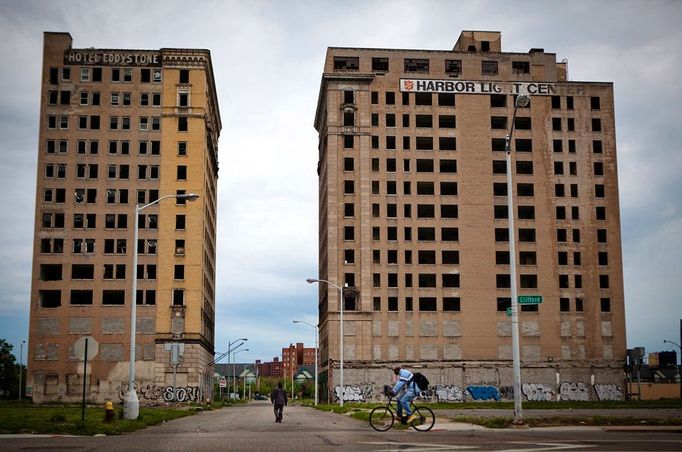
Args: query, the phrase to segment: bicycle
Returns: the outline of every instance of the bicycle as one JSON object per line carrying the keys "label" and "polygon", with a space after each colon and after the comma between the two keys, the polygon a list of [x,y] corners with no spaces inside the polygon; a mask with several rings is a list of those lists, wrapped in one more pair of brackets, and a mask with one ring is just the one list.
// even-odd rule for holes
{"label": "bicycle", "polygon": [[[395,423],[397,415],[397,405],[398,401],[394,399],[390,386],[384,386],[384,395],[388,397],[388,403],[384,406],[374,408],[370,413],[369,418],[369,422],[372,428],[381,432],[389,430]],[[418,406],[411,402],[411,406],[412,412],[417,418],[409,424],[417,431],[429,431],[435,425],[435,414],[431,409],[425,406]]]}

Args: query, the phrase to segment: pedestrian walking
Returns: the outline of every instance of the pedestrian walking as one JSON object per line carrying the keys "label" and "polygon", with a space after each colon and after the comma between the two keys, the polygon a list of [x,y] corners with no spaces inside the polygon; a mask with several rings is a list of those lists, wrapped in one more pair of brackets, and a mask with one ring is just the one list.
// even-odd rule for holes
{"label": "pedestrian walking", "polygon": [[279,382],[276,389],[273,390],[271,396],[271,400],[274,405],[275,421],[277,423],[281,423],[283,415],[283,409],[288,401],[286,391],[282,388],[282,384],[283,383]]}

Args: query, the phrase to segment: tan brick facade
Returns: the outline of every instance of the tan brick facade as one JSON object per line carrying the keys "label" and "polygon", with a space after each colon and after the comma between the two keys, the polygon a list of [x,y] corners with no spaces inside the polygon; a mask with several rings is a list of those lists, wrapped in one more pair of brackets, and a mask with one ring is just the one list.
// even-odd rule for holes
{"label": "tan brick facade", "polygon": [[[512,120],[516,92],[530,94],[530,107],[517,110],[512,147],[514,201],[519,295],[543,295],[543,304],[521,309],[519,327],[524,383],[544,385],[557,396],[563,383],[622,386],[621,368],[625,355],[625,330],[613,91],[612,83],[567,81],[567,65],[542,49],[532,49],[527,53],[503,53],[499,32],[463,32],[453,51],[330,48],[327,52],[315,122],[319,134],[319,278],[347,285],[344,318],[345,385],[373,388],[373,393],[391,378],[389,368],[396,363],[428,369],[423,372],[442,386],[486,384],[501,388],[511,387],[511,323],[505,312],[510,304],[510,276],[504,140]],[[329,397],[337,397],[339,350],[339,291],[321,284],[319,293],[320,313],[321,367]],[[460,371],[478,367],[490,370],[481,374]]]}
{"label": "tan brick facade", "polygon": [[[184,49],[137,50],[73,49],[71,36],[66,33],[45,33],[43,62],[35,233],[28,368],[28,387],[35,401],[78,400],[82,396],[83,362],[73,345],[85,335],[98,344],[98,353],[88,364],[86,395],[91,401],[121,400],[127,387],[130,347],[130,312],[132,277],[137,273],[136,380],[141,403],[164,400],[174,382],[183,401],[212,396],[212,363],[214,348],[217,146],[221,125],[209,51]],[[171,197],[140,212],[137,272],[132,269],[133,236],[135,207],[178,193],[198,193],[198,201],[182,203]],[[176,369],[171,363],[170,349],[176,345],[180,353]]]}

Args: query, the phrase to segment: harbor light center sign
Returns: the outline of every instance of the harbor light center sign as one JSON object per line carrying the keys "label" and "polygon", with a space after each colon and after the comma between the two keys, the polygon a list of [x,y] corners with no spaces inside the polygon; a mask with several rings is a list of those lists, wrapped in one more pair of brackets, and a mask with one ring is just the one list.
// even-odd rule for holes
{"label": "harbor light center sign", "polygon": [[547,82],[534,82],[530,83],[522,82],[502,82],[480,81],[444,80],[406,79],[400,79],[400,92],[444,93],[469,94],[501,94],[524,95],[557,95],[558,89],[555,83]]}

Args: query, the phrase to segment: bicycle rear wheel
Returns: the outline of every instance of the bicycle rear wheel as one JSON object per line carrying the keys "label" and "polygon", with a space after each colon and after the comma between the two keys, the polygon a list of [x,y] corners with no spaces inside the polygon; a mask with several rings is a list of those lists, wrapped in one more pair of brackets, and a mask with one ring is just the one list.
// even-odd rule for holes
{"label": "bicycle rear wheel", "polygon": [[428,431],[434,426],[435,422],[435,416],[433,412],[430,408],[423,406],[415,406],[413,410],[413,414],[417,417],[411,424],[414,429],[420,431]]}
{"label": "bicycle rear wheel", "polygon": [[392,427],[395,421],[395,416],[392,410],[387,406],[374,408],[370,413],[369,418],[370,426],[371,424],[372,428],[378,431],[386,431]]}

